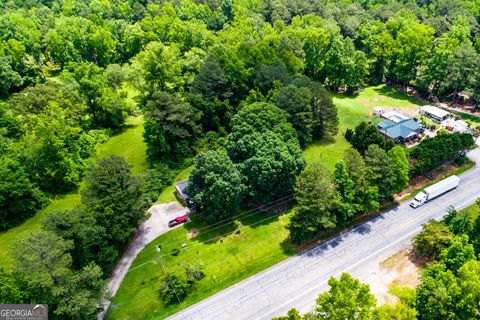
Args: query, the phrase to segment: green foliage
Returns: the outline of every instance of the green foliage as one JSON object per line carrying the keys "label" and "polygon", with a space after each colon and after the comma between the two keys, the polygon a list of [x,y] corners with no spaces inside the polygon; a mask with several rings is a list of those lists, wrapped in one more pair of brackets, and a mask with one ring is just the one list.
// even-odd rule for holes
{"label": "green foliage", "polygon": [[225,146],[229,156],[233,162],[238,164],[240,172],[245,177],[248,195],[254,199],[266,202],[286,196],[292,191],[296,176],[303,168],[305,164],[294,129],[287,121],[281,110],[272,105],[264,103],[255,103],[242,108],[232,120],[232,130],[227,139]]}
{"label": "green foliage", "polygon": [[396,181],[394,187],[394,192],[399,192],[408,186],[409,180],[409,167],[407,155],[405,149],[400,146],[396,146],[388,151],[388,155],[392,160],[394,164],[394,170],[396,177]]}
{"label": "green foliage", "polygon": [[371,144],[368,148],[365,154],[365,161],[368,167],[368,179],[372,185],[378,186],[379,199],[389,199],[398,188],[397,181],[398,177],[396,174],[397,167],[393,159],[389,157],[385,151],[375,144]]}
{"label": "green foliage", "polygon": [[444,263],[448,269],[452,271],[456,274],[462,265],[471,260],[475,260],[475,253],[474,249],[472,245],[468,243],[469,239],[467,235],[460,236],[455,236],[452,241],[449,247],[443,250],[440,255],[440,261]]}
{"label": "green foliage", "polygon": [[199,133],[200,128],[195,121],[198,116],[193,108],[188,104],[183,103],[176,97],[164,92],[155,92],[147,102],[146,109],[147,107],[146,121],[144,125],[145,130],[144,135],[144,139],[147,144],[147,155],[150,161],[154,162],[162,160],[169,160],[178,161],[184,158],[191,156],[193,152],[192,146],[195,138]]}
{"label": "green foliage", "polygon": [[85,187],[82,193],[82,204],[87,212],[91,213],[95,219],[97,225],[103,227],[105,232],[102,238],[102,243],[97,243],[97,250],[95,260],[101,267],[108,268],[118,258],[124,245],[128,242],[130,238],[135,231],[138,224],[144,216],[144,209],[145,203],[140,202],[143,198],[142,191],[142,182],[138,177],[132,176],[130,167],[121,157],[115,156],[99,159],[97,164],[91,168],[89,173],[85,178]]}
{"label": "green foliage", "polygon": [[18,304],[29,303],[34,297],[36,293],[34,289],[29,287],[27,282],[18,275],[14,273],[9,273],[0,268],[0,302],[8,304]]}
{"label": "green foliage", "polygon": [[375,144],[379,146],[386,151],[390,150],[394,145],[394,144],[391,140],[387,140],[379,134],[377,129],[375,125],[371,124],[367,124],[366,122],[362,122],[358,125],[357,125],[353,133],[348,132],[348,136],[350,140],[347,139],[352,145],[355,149],[357,149],[363,156],[371,144]]}
{"label": "green foliage", "polygon": [[318,297],[315,309],[316,317],[319,319],[342,320],[349,319],[368,319],[371,317],[376,301],[367,284],[363,284],[357,279],[352,278],[348,273],[343,273],[338,280],[332,277],[328,282],[330,286],[329,291],[322,294]]}
{"label": "green foliage", "polygon": [[422,175],[442,165],[448,161],[452,161],[458,157],[467,149],[471,148],[474,143],[472,135],[464,133],[455,133],[451,134],[447,134],[434,137],[434,138],[422,140],[418,145],[411,149],[410,154],[410,158],[413,163],[410,171],[412,175]]}
{"label": "green foliage", "polygon": [[160,296],[163,302],[167,305],[174,303],[180,303],[185,297],[188,293],[188,290],[190,287],[187,276],[183,273],[177,272],[170,272],[165,275],[162,281],[160,289]]}
{"label": "green foliage", "polygon": [[73,271],[70,267],[72,260],[67,251],[71,249],[73,245],[71,241],[65,240],[49,231],[42,231],[16,243],[14,247],[15,263],[14,270],[28,286],[36,290],[35,297],[41,296],[43,301],[49,304],[53,308],[54,319],[74,319],[79,313],[86,317],[94,317],[102,307],[97,302],[105,297],[103,276],[100,267],[93,264],[88,265],[77,271]]}
{"label": "green foliage", "polygon": [[0,230],[5,230],[22,222],[27,218],[33,216],[37,210],[45,204],[45,200],[42,193],[29,179],[28,175],[23,167],[15,160],[4,156],[0,158]]}
{"label": "green foliage", "polygon": [[430,220],[427,224],[423,225],[423,229],[414,239],[413,243],[416,251],[421,254],[430,258],[431,259],[438,259],[442,251],[450,246],[453,240],[453,235],[449,228],[442,223],[434,220]]}
{"label": "green foliage", "polygon": [[285,111],[286,118],[290,122],[297,132],[300,144],[304,146],[308,144],[312,141],[313,127],[313,116],[312,109],[310,102],[313,98],[310,91],[306,88],[299,88],[294,85],[289,85],[279,90],[272,98],[272,101],[276,106]]}
{"label": "green foliage", "polygon": [[297,178],[295,189],[295,199],[298,205],[288,227],[292,241],[298,243],[312,238],[320,231],[327,228],[332,228],[336,226],[337,219],[332,210],[332,206],[333,200],[336,195],[335,185],[332,177],[329,171],[325,167],[315,164],[306,167]]}
{"label": "green foliage", "polygon": [[93,125],[97,127],[113,128],[117,128],[124,124],[128,113],[125,103],[117,93],[108,86],[108,82],[101,68],[92,63],[82,62],[84,63],[70,63],[67,69],[71,75],[79,85],[79,91],[84,96],[88,109],[93,121]]}
{"label": "green foliage", "polygon": [[203,213],[206,220],[211,223],[228,218],[235,215],[240,203],[240,199],[245,189],[239,171],[226,154],[215,151],[208,151],[197,156],[195,160],[195,167],[191,173],[189,179],[189,183],[185,190],[186,194],[199,205],[199,208]]}
{"label": "green foliage", "polygon": [[160,289],[159,290],[160,296],[166,306],[175,303],[180,303],[188,294],[194,284],[204,278],[205,274],[197,267],[193,265],[187,265],[183,267],[183,272],[179,271],[175,271],[167,272],[162,280]]}

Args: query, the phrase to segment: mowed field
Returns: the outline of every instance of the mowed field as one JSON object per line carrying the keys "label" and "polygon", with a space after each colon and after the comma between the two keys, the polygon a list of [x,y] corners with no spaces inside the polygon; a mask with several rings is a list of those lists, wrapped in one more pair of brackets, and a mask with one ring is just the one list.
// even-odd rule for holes
{"label": "mowed field", "polygon": [[[113,300],[107,319],[161,319],[201,300],[231,285],[279,262],[294,254],[296,250],[289,244],[287,226],[292,213],[290,208],[284,208],[284,213],[267,213],[262,210],[241,211],[233,222],[221,222],[212,226],[206,226],[193,214],[191,222],[159,237],[142,251],[136,259]],[[334,168],[335,163],[343,158],[343,152],[350,146],[343,136],[346,129],[355,127],[359,122],[369,120],[374,107],[379,106],[399,108],[408,113],[413,113],[421,103],[413,98],[389,88],[380,86],[367,88],[353,98],[334,94],[334,102],[338,108],[340,124],[339,134],[335,137],[328,137],[309,146],[304,152],[307,163],[321,163],[330,169]],[[159,290],[165,271],[180,270],[184,264],[193,264],[203,270],[206,276],[193,287],[192,291],[181,304],[165,306],[159,297]],[[174,187],[170,186],[159,196],[158,203],[175,201]],[[176,181],[187,179],[192,166],[177,175]],[[180,250],[179,256],[175,256],[171,254],[174,249]],[[192,238],[192,230],[199,235]],[[157,245],[162,249],[159,253],[156,249]]]}
{"label": "mowed field", "polygon": [[[124,157],[127,162],[132,166],[133,173],[139,173],[145,171],[147,167],[146,156],[146,147],[143,141],[143,117],[133,117],[128,119],[124,128],[105,143],[98,148],[97,157],[100,158],[112,155],[118,155]],[[70,194],[64,195],[52,200],[48,206],[38,212],[34,216],[27,220],[22,224],[5,232],[0,232],[0,267],[8,270],[12,267],[13,261],[10,252],[10,247],[17,241],[40,230],[42,221],[48,212],[68,210],[73,208],[80,203],[80,191],[82,186],[81,184],[77,191]]]}

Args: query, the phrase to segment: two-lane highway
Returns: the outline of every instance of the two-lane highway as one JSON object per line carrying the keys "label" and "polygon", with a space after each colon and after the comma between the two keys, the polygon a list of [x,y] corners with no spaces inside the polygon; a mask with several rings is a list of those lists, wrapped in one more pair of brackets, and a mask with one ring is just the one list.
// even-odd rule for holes
{"label": "two-lane highway", "polygon": [[[375,265],[387,258],[409,243],[412,237],[420,231],[422,225],[431,219],[440,219],[451,204],[458,209],[471,205],[480,195],[480,166],[473,169],[460,176],[461,180],[458,189],[450,192],[417,209],[410,208],[406,202],[374,219],[336,237],[327,242],[304,253],[288,259],[217,294],[170,317],[171,320],[236,319],[270,319],[276,316],[285,315],[290,308],[295,307],[304,312],[311,309],[318,294],[328,289],[327,281],[332,276],[337,276],[342,272],[347,272],[363,281],[369,276]],[[471,154],[478,157],[479,150],[477,149]]]}

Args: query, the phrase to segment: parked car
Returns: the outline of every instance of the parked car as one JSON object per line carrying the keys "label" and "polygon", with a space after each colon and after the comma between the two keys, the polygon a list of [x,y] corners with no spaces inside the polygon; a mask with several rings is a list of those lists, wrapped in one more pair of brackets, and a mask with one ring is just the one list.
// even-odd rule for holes
{"label": "parked car", "polygon": [[183,216],[179,216],[174,219],[169,221],[168,226],[171,228],[178,225],[186,222],[187,220],[187,216],[185,215]]}

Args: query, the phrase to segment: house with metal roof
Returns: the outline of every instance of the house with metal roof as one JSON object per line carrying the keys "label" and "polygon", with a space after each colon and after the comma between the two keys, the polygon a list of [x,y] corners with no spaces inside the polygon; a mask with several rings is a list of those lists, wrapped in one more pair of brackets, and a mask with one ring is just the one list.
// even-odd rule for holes
{"label": "house with metal roof", "polygon": [[432,106],[428,105],[420,108],[419,113],[425,115],[425,116],[437,121],[441,122],[449,118],[450,113],[442,109]]}
{"label": "house with metal roof", "polygon": [[402,143],[404,142],[413,140],[417,138],[419,134],[423,132],[424,128],[420,125],[413,119],[408,118],[398,122],[395,122],[390,120],[386,120],[382,122],[378,123],[377,127],[380,133],[387,138],[391,139],[398,143]]}

